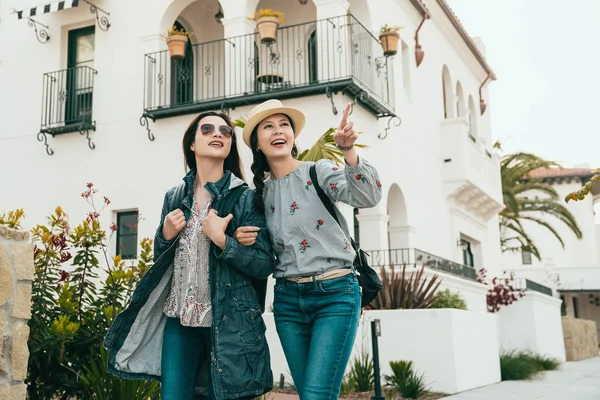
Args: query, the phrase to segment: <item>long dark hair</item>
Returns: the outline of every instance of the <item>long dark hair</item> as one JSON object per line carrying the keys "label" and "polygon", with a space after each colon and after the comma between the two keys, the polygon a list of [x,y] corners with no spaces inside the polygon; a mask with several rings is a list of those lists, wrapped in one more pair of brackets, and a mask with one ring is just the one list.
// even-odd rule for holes
{"label": "long dark hair", "polygon": [[196,162],[195,153],[190,149],[195,140],[199,123],[203,118],[211,116],[219,117],[223,119],[227,125],[231,127],[234,131],[231,137],[232,142],[230,151],[224,162],[223,170],[225,171],[229,170],[234,175],[243,180],[244,178],[242,171],[241,161],[238,150],[235,130],[228,115],[220,112],[210,111],[199,114],[190,124],[184,134],[182,142],[186,170],[195,169],[196,167]]}
{"label": "long dark hair", "polygon": [[[264,182],[265,176],[265,172],[270,172],[270,168],[266,157],[263,152],[258,150],[258,124],[254,128],[251,134],[250,139],[251,150],[253,155],[253,162],[251,166],[251,170],[254,176],[253,181],[256,189],[255,204],[256,209],[261,213],[265,213],[265,207],[262,194],[265,186]],[[297,158],[298,154],[298,150],[294,142],[291,153],[293,158]],[[285,114],[284,114],[287,118],[293,130],[294,130],[294,124],[291,118]]]}

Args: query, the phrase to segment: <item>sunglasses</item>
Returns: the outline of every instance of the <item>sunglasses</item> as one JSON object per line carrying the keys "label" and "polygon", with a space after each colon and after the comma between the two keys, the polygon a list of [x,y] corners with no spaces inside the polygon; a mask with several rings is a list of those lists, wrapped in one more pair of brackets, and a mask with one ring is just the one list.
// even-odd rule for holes
{"label": "sunglasses", "polygon": [[[202,135],[206,135],[213,134],[216,128],[214,124],[203,124],[200,126],[200,130],[202,134]],[[222,125],[218,127],[219,132],[226,138],[231,138],[233,133],[233,128],[227,125]]]}

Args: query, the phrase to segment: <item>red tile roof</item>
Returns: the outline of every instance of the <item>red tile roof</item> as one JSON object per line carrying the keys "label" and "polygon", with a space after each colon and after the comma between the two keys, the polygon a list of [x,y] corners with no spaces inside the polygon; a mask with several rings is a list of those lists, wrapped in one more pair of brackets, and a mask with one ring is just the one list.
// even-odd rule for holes
{"label": "red tile roof", "polygon": [[595,171],[594,169],[574,168],[540,168],[532,171],[529,175],[533,178],[549,178],[572,177],[588,177],[594,175]]}
{"label": "red tile roof", "polygon": [[486,60],[483,54],[477,46],[471,37],[467,32],[465,28],[446,0],[437,0],[437,2],[440,6],[446,15],[450,20],[464,40],[479,62],[489,75],[491,80],[495,80],[497,79],[495,74]]}

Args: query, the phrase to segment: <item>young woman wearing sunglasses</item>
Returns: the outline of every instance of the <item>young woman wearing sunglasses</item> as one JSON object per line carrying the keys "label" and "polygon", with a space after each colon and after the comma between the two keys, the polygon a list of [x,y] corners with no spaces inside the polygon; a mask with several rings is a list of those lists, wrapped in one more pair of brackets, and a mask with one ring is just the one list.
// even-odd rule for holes
{"label": "young woman wearing sunglasses", "polygon": [[[266,280],[273,270],[271,244],[266,232],[264,216],[255,210],[255,194],[243,180],[234,130],[228,115],[206,111],[192,121],[183,137],[183,152],[188,172],[182,184],[171,189],[165,195],[160,224],[156,232],[154,246],[154,264],[138,285],[126,310],[118,315],[105,340],[105,345],[109,350],[109,371],[124,378],[161,380],[162,400],[192,400],[197,380],[210,399],[240,399],[253,398],[271,390],[273,381],[262,313]],[[240,226],[257,227],[250,233],[256,240],[252,246],[243,246],[230,236]]]}

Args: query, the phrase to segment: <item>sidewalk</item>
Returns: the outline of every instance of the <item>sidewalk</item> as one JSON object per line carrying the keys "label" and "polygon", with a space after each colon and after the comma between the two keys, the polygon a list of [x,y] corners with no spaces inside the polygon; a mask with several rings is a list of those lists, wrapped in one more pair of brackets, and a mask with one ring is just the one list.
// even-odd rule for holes
{"label": "sidewalk", "polygon": [[[507,381],[446,397],[440,400],[600,400],[600,357],[577,362],[566,362],[556,371],[549,371],[542,374],[538,379],[531,381]],[[279,394],[269,394],[266,399],[273,400],[291,400],[298,399],[298,396]]]}
{"label": "sidewalk", "polygon": [[507,381],[473,390],[444,398],[443,400],[600,400],[600,357],[576,362],[566,362],[556,371],[549,371],[532,381]]}

